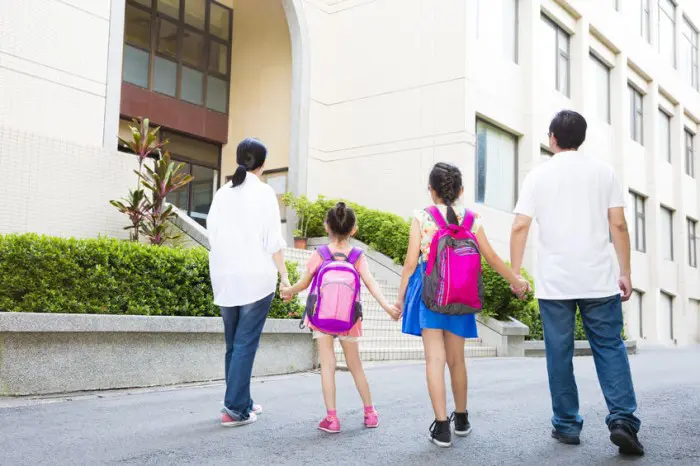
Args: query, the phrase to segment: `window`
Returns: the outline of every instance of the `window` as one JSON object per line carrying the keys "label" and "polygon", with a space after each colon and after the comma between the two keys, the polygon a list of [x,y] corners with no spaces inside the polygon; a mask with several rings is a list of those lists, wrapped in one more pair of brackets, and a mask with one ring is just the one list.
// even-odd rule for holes
{"label": "window", "polygon": [[643,145],[643,100],[642,94],[630,85],[629,87],[630,95],[630,135],[633,140]]}
{"label": "window", "polygon": [[663,291],[660,294],[660,302],[659,311],[660,327],[659,335],[661,339],[667,339],[674,340],[673,323],[673,296]]}
{"label": "window", "polygon": [[671,163],[671,118],[664,110],[659,109],[659,135],[658,133],[659,141],[659,153],[663,159]]}
{"label": "window", "polygon": [[661,230],[662,252],[664,260],[673,261],[674,259],[673,225],[673,212],[672,210],[662,206],[660,218]]}
{"label": "window", "polygon": [[675,10],[676,6],[672,0],[658,0],[658,50],[663,56],[667,63],[676,68],[676,51],[675,28]]}
{"label": "window", "polygon": [[651,43],[650,24],[650,6],[651,0],[627,0],[627,3],[631,1],[636,9],[636,13],[638,16],[639,32],[641,36],[646,42]]}
{"label": "window", "polygon": [[614,10],[619,11],[619,0],[610,0],[611,5]]}
{"label": "window", "polygon": [[476,183],[476,201],[497,209],[510,211],[514,208],[516,185],[517,141],[516,137],[484,121],[477,120],[476,169],[477,178]]}
{"label": "window", "polygon": [[123,81],[167,95],[195,105],[203,106],[225,114],[228,108],[228,92],[230,80],[230,64],[232,11],[212,0],[158,0],[156,9],[152,9],[152,2],[145,0],[126,0],[124,47]]}
{"label": "window", "polygon": [[697,221],[687,217],[687,224],[688,246],[688,256],[689,266],[697,269]]}
{"label": "window", "polygon": [[610,68],[593,55],[591,55],[591,60],[593,65],[595,77],[595,89],[597,113],[601,120],[610,123],[611,119],[610,94]]}
{"label": "window", "polygon": [[695,136],[692,132],[685,128],[685,173],[689,176],[694,178],[694,148]]}
{"label": "window", "polygon": [[681,70],[687,81],[694,89],[699,90],[698,67],[698,32],[686,17],[683,17],[681,49]]}
{"label": "window", "polygon": [[570,96],[570,37],[568,33],[562,29],[551,20],[543,15],[542,18],[546,28],[546,34],[547,44],[554,47],[554,70],[555,88],[568,97]]}
{"label": "window", "polygon": [[514,63],[518,63],[518,35],[519,19],[518,0],[502,0],[503,8],[503,13],[502,17],[504,22],[503,27],[503,32],[502,36],[503,40],[503,49],[505,57]]}
{"label": "window", "polygon": [[645,198],[638,194],[631,192],[632,204],[634,207],[634,216],[635,216],[633,224],[634,232],[634,249],[641,252],[646,252],[646,243],[645,220]]}
{"label": "window", "polygon": [[629,306],[629,312],[626,319],[628,336],[633,339],[638,338],[643,338],[643,293],[637,290],[633,290]]}
{"label": "window", "polygon": [[206,219],[215,193],[219,186],[220,146],[171,132],[161,131],[163,133],[161,137],[169,140],[168,149],[172,156],[173,160],[185,163],[183,171],[192,175],[193,181],[187,185],[171,193],[166,200],[184,211],[197,222],[206,227]]}
{"label": "window", "polygon": [[266,171],[263,175],[264,181],[273,188],[277,197],[280,210],[281,220],[286,222],[286,209],[282,199],[284,195],[288,190],[288,171],[287,167],[282,169],[277,169]]}

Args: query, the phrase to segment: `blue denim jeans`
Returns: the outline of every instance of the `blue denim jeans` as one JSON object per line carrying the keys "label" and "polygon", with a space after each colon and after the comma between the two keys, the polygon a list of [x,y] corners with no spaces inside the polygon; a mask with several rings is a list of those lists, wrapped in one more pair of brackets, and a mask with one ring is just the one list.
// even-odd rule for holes
{"label": "blue denim jeans", "polygon": [[236,420],[244,420],[248,418],[253,406],[253,401],[250,394],[250,381],[255,357],[266,318],[269,311],[274,294],[272,294],[255,303],[247,305],[234,307],[222,307],[221,312],[224,324],[226,346],[225,365],[226,389],[224,401],[224,410]]}
{"label": "blue denim jeans", "polygon": [[580,310],[585,332],[590,344],[599,381],[609,412],[605,422],[609,426],[613,421],[620,420],[626,422],[636,433],[640,427],[640,420],[633,415],[637,407],[627,352],[621,334],[623,323],[621,297],[617,295],[611,297],[596,299],[562,300],[539,300],[540,311],[543,325],[549,383],[553,411],[552,424],[562,435],[579,436],[584,421],[579,414],[578,392],[573,370],[574,338],[576,308]]}

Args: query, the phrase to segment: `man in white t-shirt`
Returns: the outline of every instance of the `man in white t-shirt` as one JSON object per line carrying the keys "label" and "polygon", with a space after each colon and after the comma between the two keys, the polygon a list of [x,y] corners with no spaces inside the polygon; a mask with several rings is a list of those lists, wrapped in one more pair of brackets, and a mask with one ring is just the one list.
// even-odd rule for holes
{"label": "man in white t-shirt", "polygon": [[[553,437],[563,443],[578,445],[583,420],[579,414],[578,393],[573,370],[575,316],[578,307],[591,346],[600,384],[609,410],[606,422],[610,431],[610,438],[623,454],[644,455],[644,450],[636,435],[641,423],[634,413],[637,407],[628,358],[621,334],[623,326],[622,301],[628,300],[632,292],[630,272],[630,241],[624,214],[625,201],[621,184],[610,167],[592,157],[576,152],[585,140],[587,125],[580,113],[564,110],[556,115],[549,127],[550,146],[555,155],[552,159],[533,170],[526,178],[516,207],[511,239],[511,264],[516,273],[521,269],[526,242],[533,218],[539,226],[536,241],[537,263],[535,273],[535,286],[543,325],[549,382],[553,411]],[[619,276],[609,249],[610,236],[616,252],[619,264]]]}

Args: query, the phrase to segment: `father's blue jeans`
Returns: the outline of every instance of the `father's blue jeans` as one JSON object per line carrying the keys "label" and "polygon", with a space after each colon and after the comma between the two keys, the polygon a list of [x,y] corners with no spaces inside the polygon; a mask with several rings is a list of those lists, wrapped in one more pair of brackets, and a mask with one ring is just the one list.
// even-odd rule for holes
{"label": "father's blue jeans", "polygon": [[235,419],[244,420],[248,418],[253,406],[253,402],[250,395],[250,382],[254,360],[266,318],[269,311],[274,294],[272,294],[255,303],[247,305],[234,307],[222,307],[221,312],[224,324],[226,346],[225,365],[226,389],[224,401],[225,410]]}
{"label": "father's blue jeans", "polygon": [[539,300],[540,311],[543,325],[550,390],[553,411],[552,424],[562,434],[578,437],[583,425],[583,420],[579,414],[579,402],[573,367],[575,317],[577,305],[581,313],[585,331],[591,347],[599,381],[609,412],[605,422],[609,426],[613,421],[620,420],[626,422],[636,433],[640,427],[640,420],[633,415],[637,407],[627,352],[621,334],[623,323],[621,300],[620,295],[598,299],[560,300]]}

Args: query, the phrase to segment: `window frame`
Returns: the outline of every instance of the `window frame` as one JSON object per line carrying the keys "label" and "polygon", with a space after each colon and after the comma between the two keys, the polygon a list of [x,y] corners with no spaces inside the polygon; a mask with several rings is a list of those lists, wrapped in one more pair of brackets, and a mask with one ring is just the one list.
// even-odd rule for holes
{"label": "window frame", "polygon": [[612,108],[611,103],[611,67],[606,64],[606,63],[593,53],[589,54],[591,60],[593,60],[598,65],[604,68],[606,72],[607,99],[605,112],[606,114],[604,119],[602,120],[611,125],[611,112]]}
{"label": "window frame", "polygon": [[[661,204],[661,217],[668,214],[669,223],[668,227],[669,241],[670,244],[662,244],[662,255],[663,259],[671,262],[675,261],[674,226],[673,226],[675,210],[671,208]],[[664,227],[663,222],[660,222],[662,227]],[[670,257],[667,257],[667,252],[669,253]],[[662,239],[663,239],[663,234],[661,235]]]}
{"label": "window frame", "polygon": [[[285,176],[285,192],[289,192],[289,167],[283,167],[281,168],[266,170],[262,173],[262,178],[265,183],[268,184],[268,179],[272,176],[284,174]],[[280,194],[275,193],[279,203],[280,207],[280,215],[281,223],[286,223],[288,219],[287,216],[287,209],[283,207],[282,201],[280,196],[284,196],[284,193]]]}
{"label": "window frame", "polygon": [[645,294],[643,291],[637,289],[633,289],[633,294],[637,296],[638,309],[635,310],[637,314],[638,318],[639,326],[639,338],[644,340],[643,311],[643,301]]}
{"label": "window frame", "polygon": [[651,4],[651,0],[640,0],[640,34],[645,41],[649,44],[651,44]]}
{"label": "window frame", "polygon": [[686,127],[684,128],[685,156],[685,174],[689,176],[694,179],[695,177],[695,148],[694,150],[696,134]]}
{"label": "window frame", "polygon": [[[657,0],[657,49],[658,53],[663,54],[661,47],[661,33],[662,15],[669,19],[671,21],[673,33],[672,38],[673,46],[672,65],[674,69],[678,69],[676,29],[677,28],[676,19],[676,13],[677,5],[674,0]],[[662,3],[666,4],[667,3],[673,7],[673,13],[670,15],[662,5]]]}
{"label": "window frame", "polygon": [[[510,5],[511,3],[514,9],[513,13],[514,17],[514,24],[509,25],[513,28],[513,37],[514,42],[513,46],[513,56],[507,56],[506,58],[510,60],[515,64],[519,64],[519,32],[520,16],[519,18],[520,10],[520,0],[508,0]],[[507,27],[508,25],[503,22],[504,27]],[[506,36],[502,33],[503,37]]]}
{"label": "window frame", "polygon": [[[690,86],[697,91],[700,90],[700,78],[699,55],[700,33],[691,20],[684,15],[682,18],[683,20],[683,30],[681,34],[682,38],[688,42],[690,48],[691,54],[689,66],[691,74],[690,79]],[[686,33],[689,29],[691,36],[690,38]]]}
{"label": "window frame", "polygon": [[[555,89],[570,99],[571,95],[571,35],[552,19],[543,13],[541,15],[541,19],[549,23],[549,25],[553,27],[556,33],[555,38],[554,50],[555,54]],[[561,90],[560,81],[561,73],[560,58],[563,58],[566,62],[566,79],[565,90]],[[566,51],[562,50],[560,46],[560,41],[563,35],[566,37]]]}
{"label": "window frame", "polygon": [[[630,83],[627,84],[630,92],[630,138],[644,147],[644,95],[635,87]],[[638,118],[641,124],[639,126],[641,132],[637,135],[637,120]],[[640,106],[636,106],[638,102]]]}
{"label": "window frame", "polygon": [[[635,234],[634,243],[634,250],[642,253],[646,253],[646,197],[634,191],[630,191],[630,195],[632,196],[633,206]],[[640,221],[641,223],[641,230],[640,227]]]}
{"label": "window frame", "polygon": [[475,127],[476,140],[475,143],[475,202],[497,210],[504,211],[501,208],[487,204],[485,201],[486,197],[486,179],[484,182],[484,199],[479,202],[479,193],[481,185],[479,179],[479,143],[478,132],[480,123],[484,125],[488,128],[502,132],[510,136],[514,143],[513,178],[513,196],[511,202],[511,207],[505,211],[510,211],[514,208],[518,198],[518,190],[519,186],[518,179],[519,140],[518,136],[507,130],[494,124],[483,118],[477,117]]}
{"label": "window frame", "polygon": [[697,257],[697,245],[698,241],[697,234],[697,229],[698,221],[690,217],[685,218],[687,222],[688,260],[688,265],[692,268],[698,268]]}
{"label": "window frame", "polygon": [[[667,129],[668,128],[666,136],[667,144],[666,150],[667,154],[666,161],[671,164],[672,162],[672,145],[671,141],[672,135],[672,120],[673,116],[666,112],[667,111],[659,106],[659,113],[661,118],[665,118],[668,123]],[[661,126],[658,127],[661,128]]]}
{"label": "window frame", "polygon": [[[148,85],[146,89],[156,92],[189,104],[204,108],[209,111],[222,113],[218,110],[207,106],[207,96],[210,77],[222,80],[230,87],[231,77],[231,57],[233,37],[233,10],[226,6],[214,0],[205,0],[205,7],[204,30],[188,23],[185,18],[186,0],[180,0],[178,19],[158,10],[156,0],[152,0],[150,8],[135,0],[126,0],[124,8],[135,8],[151,15],[149,49],[130,43],[124,38],[123,47],[128,46],[149,53]],[[159,92],[154,89],[154,77],[156,56],[176,64],[176,85],[175,96]],[[183,74],[184,67],[194,70],[202,74],[202,82],[201,105],[182,98]],[[158,51],[159,30],[159,20],[167,21],[175,25],[177,30],[177,41],[175,57],[166,55]],[[197,67],[184,60],[183,53],[184,38],[187,31],[201,35],[204,41],[201,62]],[[222,39],[210,30],[212,3],[228,11],[228,40]],[[226,73],[210,70],[210,55],[212,42],[225,46],[228,50],[226,68]],[[228,115],[230,100],[230,88],[226,93],[225,111],[223,114]],[[124,65],[122,65],[122,82],[124,77]]]}
{"label": "window frame", "polygon": [[[662,289],[660,292],[660,299],[668,298],[669,306],[669,312],[670,340],[675,342],[674,325],[674,304],[675,296],[672,294],[667,292]],[[661,336],[663,341],[664,338],[665,340],[665,336]]]}

